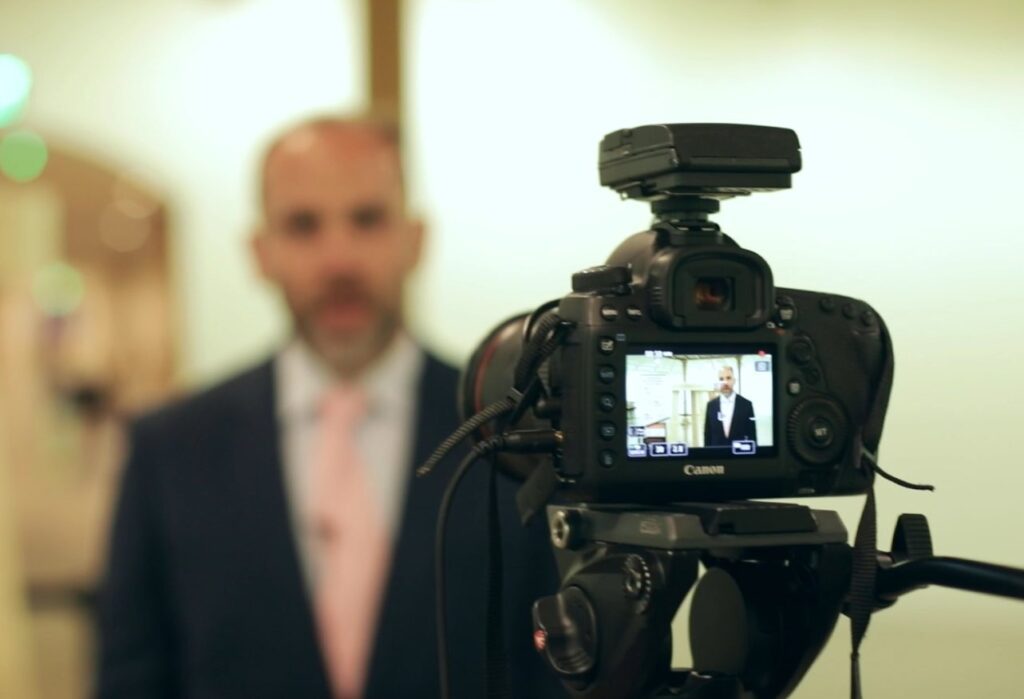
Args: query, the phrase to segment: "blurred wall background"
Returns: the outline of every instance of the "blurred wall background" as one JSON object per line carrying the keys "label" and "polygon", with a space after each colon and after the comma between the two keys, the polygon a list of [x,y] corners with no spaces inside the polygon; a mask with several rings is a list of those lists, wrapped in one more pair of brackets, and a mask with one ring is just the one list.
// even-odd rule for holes
{"label": "blurred wall background", "polygon": [[176,236],[173,249],[177,286],[183,303],[182,370],[186,382],[207,379],[267,349],[282,326],[269,297],[256,282],[244,247],[255,215],[253,175],[261,145],[288,122],[314,112],[360,107],[363,89],[360,3],[353,0],[306,0],[298,4],[280,0],[159,0],[142,4],[118,0],[41,0],[0,4],[0,47],[25,59],[33,70],[35,87],[23,120],[39,131],[102,157],[164,193],[172,206]]}
{"label": "blurred wall background", "polygon": [[[488,328],[508,315],[567,292],[571,272],[601,262],[620,240],[648,224],[647,210],[597,186],[596,143],[609,130],[662,120],[764,123],[795,128],[803,143],[804,167],[792,190],[725,202],[718,220],[732,237],[769,260],[779,285],[830,291],[867,299],[886,318],[897,345],[896,381],[881,452],[882,466],[910,480],[933,482],[939,489],[929,496],[878,485],[880,544],[901,511],[928,514],[938,553],[1024,566],[1016,509],[1024,481],[1017,437],[1016,397],[1024,394],[1021,257],[1023,226],[1015,205],[1024,151],[1024,6],[1017,0],[821,3],[804,0],[544,0],[406,0],[406,131],[414,199],[434,235],[413,296],[413,322],[422,336],[455,362],[465,358]],[[267,351],[284,330],[275,301],[255,278],[244,247],[253,216],[253,172],[260,144],[285,123],[313,112],[364,106],[362,5],[354,0],[158,0],[154,2],[43,0],[29,2],[0,3],[0,53],[16,53],[32,67],[35,87],[20,123],[127,173],[159,194],[168,211],[172,287],[178,301],[181,386],[205,382]],[[1024,607],[1015,602],[935,589],[913,594],[874,618],[861,656],[866,696],[1013,696],[1020,692],[1014,666],[1024,650]],[[796,694],[802,698],[847,694],[848,627],[842,619],[827,649]],[[853,531],[862,498],[816,502],[839,510]],[[681,617],[677,661],[688,655]],[[0,522],[0,540],[13,534]]]}

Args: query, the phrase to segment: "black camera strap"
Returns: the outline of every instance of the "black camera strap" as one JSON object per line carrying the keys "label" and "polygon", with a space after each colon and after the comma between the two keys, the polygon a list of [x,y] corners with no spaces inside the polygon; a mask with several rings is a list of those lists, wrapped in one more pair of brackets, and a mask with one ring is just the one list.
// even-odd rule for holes
{"label": "black camera strap", "polygon": [[850,589],[848,597],[846,613],[850,619],[852,648],[851,655],[851,699],[861,699],[862,695],[859,664],[859,649],[867,630],[874,609],[877,568],[877,521],[873,477],[857,529],[854,542]]}
{"label": "black camera strap", "polygon": [[850,590],[848,595],[846,613],[851,622],[851,698],[861,699],[862,693],[859,666],[859,648],[865,636],[877,600],[876,583],[878,567],[876,502],[874,492],[874,483],[876,473],[903,487],[920,490],[934,490],[933,486],[913,484],[888,474],[878,466],[876,453],[881,439],[883,423],[894,378],[894,354],[890,335],[884,321],[878,317],[885,350],[885,357],[878,388],[863,431],[858,437],[855,447],[860,455],[860,464],[868,480],[867,496],[854,540]]}
{"label": "black camera strap", "polygon": [[880,381],[862,433],[858,437],[854,446],[860,455],[860,468],[865,470],[868,481],[867,495],[854,540],[850,590],[848,596],[846,612],[851,621],[851,699],[861,699],[862,693],[859,664],[859,650],[866,633],[876,602],[877,552],[877,516],[874,489],[876,455],[882,434],[882,428],[894,377],[894,354],[890,335],[884,321],[878,317],[885,354]]}
{"label": "black camera strap", "polygon": [[503,591],[502,541],[497,493],[497,469],[492,466],[489,470],[488,537],[488,596],[487,600],[485,696],[489,699],[511,699],[511,694],[508,675],[508,660],[504,642],[503,607],[502,603]]}

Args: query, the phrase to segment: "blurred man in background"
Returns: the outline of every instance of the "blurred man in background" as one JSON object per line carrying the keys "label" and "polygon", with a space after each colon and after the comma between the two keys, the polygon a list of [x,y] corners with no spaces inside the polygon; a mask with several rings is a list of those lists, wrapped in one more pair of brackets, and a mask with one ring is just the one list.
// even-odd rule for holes
{"label": "blurred man in background", "polygon": [[[434,522],[450,469],[416,481],[413,470],[457,425],[455,406],[456,371],[424,351],[404,330],[403,291],[423,249],[423,226],[407,214],[397,133],[391,126],[367,120],[324,119],[305,123],[276,139],[265,155],[262,172],[263,222],[252,246],[263,276],[282,291],[295,331],[289,343],[269,361],[136,423],[113,531],[109,568],[101,600],[101,645],[98,690],[102,699],[153,697],[329,697],[389,699],[438,696],[433,579]],[[465,485],[451,515],[447,570],[454,696],[481,697],[487,581],[486,477],[482,470]],[[505,600],[516,693],[531,697],[560,694],[530,649],[529,604],[552,582],[551,564],[542,529],[525,536],[515,527],[510,484],[501,485],[506,531],[506,588],[519,596]]]}

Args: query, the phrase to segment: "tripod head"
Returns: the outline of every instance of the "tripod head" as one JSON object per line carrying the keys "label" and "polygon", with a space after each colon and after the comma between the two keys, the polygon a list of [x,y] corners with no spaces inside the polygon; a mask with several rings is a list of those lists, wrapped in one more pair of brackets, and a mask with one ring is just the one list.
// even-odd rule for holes
{"label": "tripod head", "polygon": [[[749,699],[787,696],[794,690],[829,638],[849,593],[853,555],[838,514],[796,505],[745,502],[718,504],[684,504],[660,510],[619,507],[550,506],[547,513],[562,584],[559,593],[537,601],[534,608],[535,645],[574,699],[643,699],[694,698]],[[898,522],[891,553],[879,555],[876,609],[891,605],[899,595],[931,583],[1024,599],[1024,571],[962,560],[932,557],[926,519],[919,515],[903,515]],[[708,569],[694,589],[689,628],[694,669],[671,671],[671,619],[697,578],[698,562]]]}

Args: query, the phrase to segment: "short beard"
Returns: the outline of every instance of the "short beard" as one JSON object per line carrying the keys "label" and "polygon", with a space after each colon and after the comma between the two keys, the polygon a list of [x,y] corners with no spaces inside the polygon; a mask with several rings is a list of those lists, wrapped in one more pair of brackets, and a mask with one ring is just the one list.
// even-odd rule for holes
{"label": "short beard", "polygon": [[401,325],[400,314],[381,310],[376,322],[364,332],[353,335],[330,337],[318,332],[313,324],[300,318],[296,318],[295,328],[297,333],[322,360],[340,377],[350,378],[356,376],[372,364],[389,346]]}
{"label": "short beard", "polygon": [[[285,293],[285,299],[290,309],[295,332],[303,339],[319,358],[324,361],[339,377],[351,378],[357,375],[373,363],[389,345],[402,324],[401,303],[392,306],[370,292],[358,277],[339,275],[331,280],[310,302],[301,305]],[[361,331],[332,333],[317,329],[317,316],[324,306],[333,302],[359,302],[369,307],[373,314],[373,322]]]}

